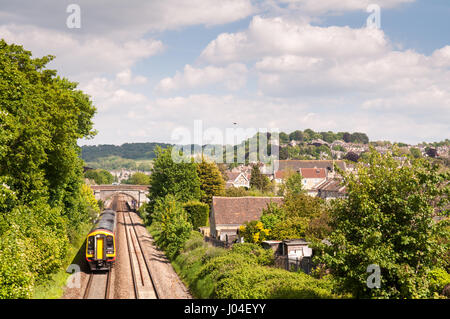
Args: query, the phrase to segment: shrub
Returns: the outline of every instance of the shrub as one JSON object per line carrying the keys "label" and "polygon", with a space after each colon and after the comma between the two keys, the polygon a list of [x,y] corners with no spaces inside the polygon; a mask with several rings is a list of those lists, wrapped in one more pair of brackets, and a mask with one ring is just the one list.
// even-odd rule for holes
{"label": "shrub", "polygon": [[186,212],[184,210],[181,204],[171,195],[167,195],[166,197],[157,200],[154,208],[153,219],[157,226],[161,231],[160,236],[155,239],[158,246],[165,250],[167,256],[172,260],[178,254],[186,242],[189,238],[192,229],[192,225],[187,220]]}
{"label": "shrub", "polygon": [[187,214],[188,221],[192,224],[194,230],[196,230],[200,227],[206,226],[208,222],[209,214],[209,207],[207,204],[197,201],[189,201],[182,206],[186,210]]}
{"label": "shrub", "polygon": [[445,271],[445,270],[441,268],[437,268],[432,270],[428,273],[428,278],[430,287],[430,291],[433,293],[442,294],[444,287],[448,284],[450,284],[450,274]]}

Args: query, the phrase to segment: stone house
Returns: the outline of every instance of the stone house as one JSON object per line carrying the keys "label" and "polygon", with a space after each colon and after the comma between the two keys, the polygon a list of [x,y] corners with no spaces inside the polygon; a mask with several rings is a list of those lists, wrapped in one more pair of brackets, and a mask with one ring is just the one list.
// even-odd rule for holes
{"label": "stone house", "polygon": [[269,203],[273,203],[282,204],[284,197],[227,197],[213,196],[212,201],[210,215],[210,235],[222,241],[231,241],[237,238],[238,228],[246,222],[257,220],[259,220],[262,214],[263,209],[265,209]]}

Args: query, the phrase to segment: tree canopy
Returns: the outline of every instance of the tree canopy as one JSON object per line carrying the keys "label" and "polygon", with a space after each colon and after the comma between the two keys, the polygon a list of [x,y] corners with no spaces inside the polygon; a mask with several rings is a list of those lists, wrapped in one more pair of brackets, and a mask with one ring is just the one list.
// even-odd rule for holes
{"label": "tree canopy", "polygon": [[[441,241],[449,235],[444,232],[448,220],[438,221],[437,216],[448,216],[449,172],[438,172],[438,167],[423,159],[417,159],[403,165],[390,154],[381,155],[372,149],[367,162],[357,164],[357,174],[343,174],[349,198],[336,201],[331,211],[330,224],[333,230],[329,238],[330,246],[322,245],[323,254],[316,260],[325,264],[339,281],[342,288],[358,297],[413,298],[430,298],[430,291],[427,273],[436,267],[445,267],[445,250],[448,254],[448,243]],[[367,268],[371,265],[377,265],[381,272],[380,287],[371,289],[367,284],[368,273]]]}

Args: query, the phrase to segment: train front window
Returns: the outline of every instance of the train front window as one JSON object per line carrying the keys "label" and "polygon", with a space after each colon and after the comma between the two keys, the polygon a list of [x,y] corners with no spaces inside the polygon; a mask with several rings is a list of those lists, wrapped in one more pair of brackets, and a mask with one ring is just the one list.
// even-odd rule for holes
{"label": "train front window", "polygon": [[107,235],[106,240],[107,253],[113,253],[114,247],[114,241],[112,236],[108,236]]}
{"label": "train front window", "polygon": [[93,238],[92,236],[88,238],[88,248],[87,246],[88,253],[93,253],[94,249],[94,236]]}

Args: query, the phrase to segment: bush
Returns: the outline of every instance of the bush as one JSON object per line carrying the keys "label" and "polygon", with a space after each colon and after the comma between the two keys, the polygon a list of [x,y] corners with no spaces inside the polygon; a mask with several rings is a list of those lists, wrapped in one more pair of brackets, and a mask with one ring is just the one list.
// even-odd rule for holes
{"label": "bush", "polygon": [[438,268],[431,270],[428,274],[428,278],[430,287],[430,291],[433,293],[442,294],[444,287],[448,284],[450,284],[450,274],[445,271],[446,270],[439,268]]}
{"label": "bush", "polygon": [[181,204],[171,195],[167,195],[167,196],[156,201],[153,216],[153,222],[155,222],[157,227],[161,230],[160,236],[155,239],[156,243],[165,251],[167,256],[172,260],[180,251],[189,238],[192,229],[192,225],[187,220],[187,216]]}
{"label": "bush", "polygon": [[194,230],[196,230],[200,227],[207,226],[208,222],[209,214],[209,207],[207,204],[197,201],[189,201],[182,206],[186,210],[187,214],[188,221],[192,224]]}
{"label": "bush", "polygon": [[303,273],[294,273],[275,268],[267,267],[273,263],[273,250],[267,250],[255,244],[246,243],[236,244],[229,250],[210,246],[203,241],[201,236],[198,232],[192,231],[181,252],[174,261],[174,267],[181,277],[187,284],[195,297],[200,298],[256,298],[260,299],[267,298],[328,298],[337,297],[333,292],[333,284],[330,280],[320,279],[315,279]]}

